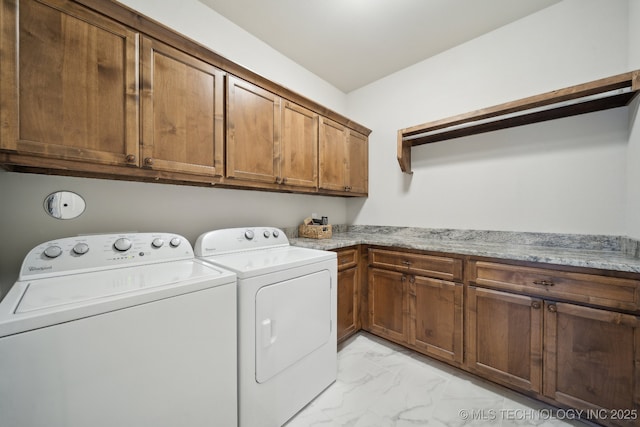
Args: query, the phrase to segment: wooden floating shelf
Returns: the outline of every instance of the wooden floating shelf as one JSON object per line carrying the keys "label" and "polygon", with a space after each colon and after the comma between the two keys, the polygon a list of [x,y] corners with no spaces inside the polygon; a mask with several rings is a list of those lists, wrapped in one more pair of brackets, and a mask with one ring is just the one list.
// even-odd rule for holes
{"label": "wooden floating shelf", "polygon": [[459,115],[399,130],[397,142],[397,153],[398,161],[403,172],[411,174],[411,147],[431,143],[513,127],[582,114],[629,105],[640,89],[640,70],[626,73],[517,100]]}

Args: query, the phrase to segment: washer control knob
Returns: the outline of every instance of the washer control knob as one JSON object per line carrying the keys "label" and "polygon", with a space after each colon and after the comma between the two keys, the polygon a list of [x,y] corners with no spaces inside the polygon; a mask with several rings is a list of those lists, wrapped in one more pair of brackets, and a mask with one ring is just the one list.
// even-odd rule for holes
{"label": "washer control knob", "polygon": [[278,238],[280,233],[279,232],[278,230],[273,230],[273,232],[272,233],[274,238]]}
{"label": "washer control knob", "polygon": [[265,238],[269,238],[271,235],[271,234],[269,230],[265,230],[263,234]]}
{"label": "washer control knob", "polygon": [[162,247],[164,244],[164,240],[160,238],[155,238],[154,240],[153,238],[152,244],[151,242],[152,247],[157,249]]}
{"label": "washer control knob", "polygon": [[176,237],[175,237],[171,239],[169,243],[172,248],[177,248],[181,243],[181,239]]}
{"label": "washer control knob", "polygon": [[44,251],[44,255],[48,258],[52,259],[57,257],[61,255],[62,253],[62,249],[58,246],[48,246]]}
{"label": "washer control knob", "polygon": [[73,253],[75,253],[77,255],[82,255],[86,254],[89,250],[89,246],[85,243],[77,243],[73,248]]}
{"label": "washer control knob", "polygon": [[115,241],[115,242],[113,246],[116,250],[121,252],[125,252],[131,248],[132,246],[132,242],[127,238],[120,238]]}
{"label": "washer control knob", "polygon": [[252,240],[254,237],[254,232],[251,230],[246,230],[244,234],[244,235],[247,240]]}

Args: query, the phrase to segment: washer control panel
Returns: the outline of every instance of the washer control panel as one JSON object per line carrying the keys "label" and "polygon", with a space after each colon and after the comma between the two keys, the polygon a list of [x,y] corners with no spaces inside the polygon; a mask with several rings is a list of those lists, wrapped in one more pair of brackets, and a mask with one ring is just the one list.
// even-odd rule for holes
{"label": "washer control panel", "polygon": [[196,256],[206,256],[230,253],[283,246],[289,246],[289,242],[284,232],[278,228],[268,227],[247,227],[245,228],[235,228],[215,230],[202,234],[197,240],[194,249]]}
{"label": "washer control panel", "polygon": [[189,242],[183,237],[175,234],[161,233],[123,233],[114,234],[90,235],[57,239],[42,243],[31,250],[24,259],[20,273],[20,280],[98,270],[161,262],[189,259],[194,257],[193,250]]}

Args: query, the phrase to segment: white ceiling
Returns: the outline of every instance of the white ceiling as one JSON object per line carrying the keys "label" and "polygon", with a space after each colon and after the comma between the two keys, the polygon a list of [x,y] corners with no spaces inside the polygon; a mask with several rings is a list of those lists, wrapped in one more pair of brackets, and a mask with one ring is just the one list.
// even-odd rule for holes
{"label": "white ceiling", "polygon": [[268,44],[275,49],[346,93],[521,18],[560,1],[556,0],[199,0],[220,14]]}

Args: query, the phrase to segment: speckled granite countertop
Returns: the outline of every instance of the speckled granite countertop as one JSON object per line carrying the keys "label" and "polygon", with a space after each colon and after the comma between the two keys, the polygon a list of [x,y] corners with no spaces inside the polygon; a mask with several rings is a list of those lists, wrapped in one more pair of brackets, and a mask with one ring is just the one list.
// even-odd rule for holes
{"label": "speckled granite countertop", "polygon": [[332,238],[320,240],[296,237],[297,233],[289,233],[291,245],[318,249],[329,250],[361,244],[374,245],[466,255],[472,255],[512,260],[535,262],[581,267],[640,273],[640,242],[620,236],[586,235],[539,233],[530,233],[466,230],[430,229],[402,227],[368,226],[336,226]]}

